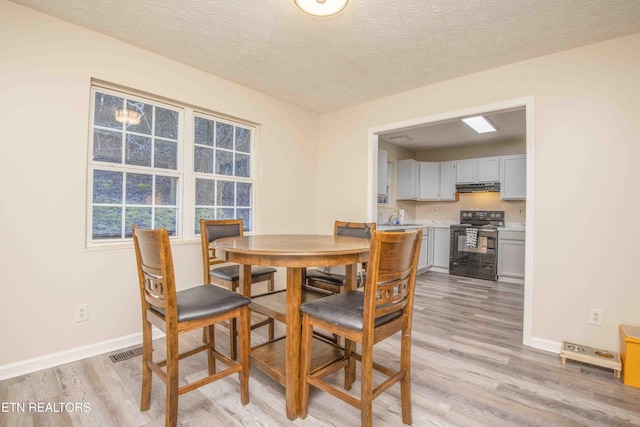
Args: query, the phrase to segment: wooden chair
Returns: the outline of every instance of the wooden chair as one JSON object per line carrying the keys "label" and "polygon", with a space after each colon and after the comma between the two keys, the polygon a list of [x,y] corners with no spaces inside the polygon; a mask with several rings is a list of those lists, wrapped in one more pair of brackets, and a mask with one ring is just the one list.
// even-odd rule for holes
{"label": "wooden chair", "polygon": [[[200,219],[200,230],[203,261],[204,283],[223,286],[236,293],[239,286],[239,265],[226,263],[224,259],[217,258],[214,250],[211,246],[212,241],[226,237],[243,236],[243,219],[221,220],[214,220]],[[251,270],[252,274],[252,285],[267,281],[267,292],[274,292],[274,276],[277,269],[269,267],[253,266]],[[230,357],[235,360],[237,356],[237,328],[235,319],[231,319],[230,323],[223,325],[229,329],[230,341]],[[274,338],[274,322],[272,318],[268,318],[252,325],[252,329],[267,325],[269,341]],[[214,267],[224,262],[224,266]]]}
{"label": "wooden chair", "polygon": [[[311,269],[307,270],[305,286],[309,288],[321,290],[331,294],[339,293],[345,290],[345,274],[329,272],[336,268],[332,267],[330,268],[325,268]],[[376,223],[359,223],[353,222],[335,221],[334,228],[334,236],[349,236],[370,239],[372,234],[376,229]]]}
{"label": "wooden chair", "polygon": [[[301,397],[301,419],[307,416],[310,385],[327,392],[361,410],[361,426],[372,426],[372,400],[397,382],[401,382],[401,399],[402,419],[405,424],[412,424],[410,386],[410,361],[412,310],[418,259],[422,230],[409,232],[389,232],[375,231],[372,236],[366,280],[364,290],[343,292],[301,305],[302,319],[302,360],[301,379],[303,386]],[[312,336],[314,326],[346,338],[345,357],[311,373]],[[373,345],[398,332],[401,332],[400,359],[400,369],[395,371],[373,361]],[[324,381],[325,376],[344,368],[344,387],[349,391],[355,379],[356,359],[361,364],[361,387],[359,399]],[[373,368],[389,377],[386,381],[373,388]],[[361,344],[361,354],[355,353],[355,343]]]}
{"label": "wooden chair", "polygon": [[[141,410],[146,410],[150,407],[152,372],[158,375],[166,384],[166,426],[177,426],[178,396],[194,389],[235,373],[239,373],[241,404],[246,405],[249,401],[249,376],[250,316],[248,306],[251,300],[244,296],[219,287],[202,285],[176,292],[172,256],[167,229],[142,230],[134,226],[132,231],[137,262],[142,309],[143,356]],[[240,363],[236,362],[215,350],[214,325],[231,319],[239,319],[240,353]],[[208,358],[208,376],[189,384],[179,386],[179,360],[206,350]],[[180,353],[178,348],[179,334],[205,327],[208,336],[205,344],[189,351]],[[152,324],[156,326],[166,334],[166,360],[153,362]],[[216,359],[228,367],[216,373]]]}

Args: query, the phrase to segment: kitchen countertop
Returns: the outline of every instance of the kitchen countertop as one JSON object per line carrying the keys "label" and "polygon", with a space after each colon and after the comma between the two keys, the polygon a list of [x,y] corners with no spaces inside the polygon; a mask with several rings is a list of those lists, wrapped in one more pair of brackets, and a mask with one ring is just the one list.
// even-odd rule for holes
{"label": "kitchen countertop", "polygon": [[447,228],[451,225],[455,223],[451,221],[435,220],[421,220],[423,221],[400,224],[378,224],[376,229],[389,231],[396,230],[412,229],[428,227],[437,228]]}
{"label": "kitchen countertop", "polygon": [[[437,228],[448,228],[452,225],[458,224],[457,222],[440,220],[424,220],[424,221],[401,224],[378,224],[377,229],[385,231],[412,229],[428,227]],[[497,230],[512,231],[525,231],[526,229],[525,224],[521,223],[511,223],[507,222],[503,227],[498,227]]]}

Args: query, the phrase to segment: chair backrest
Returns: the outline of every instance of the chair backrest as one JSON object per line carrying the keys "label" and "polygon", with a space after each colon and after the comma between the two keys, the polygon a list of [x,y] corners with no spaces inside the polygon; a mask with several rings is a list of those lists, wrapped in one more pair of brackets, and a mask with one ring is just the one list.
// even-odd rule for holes
{"label": "chair backrest", "polygon": [[392,232],[374,231],[372,235],[365,286],[365,300],[363,328],[372,328],[376,318],[402,310],[404,315],[411,317],[419,253],[422,234],[422,228],[414,231],[402,232]]}
{"label": "chair backrest", "polygon": [[372,234],[376,229],[376,223],[363,223],[353,222],[335,221],[334,230],[334,235],[339,236],[347,236],[364,238],[371,239]]}
{"label": "chair backrest", "polygon": [[243,236],[243,219],[215,220],[200,219],[200,228],[201,242],[203,261],[204,279],[205,283],[210,283],[210,270],[213,265],[225,262],[225,260],[216,257],[215,249],[211,248],[211,243],[216,240],[227,237]]}
{"label": "chair backrest", "polygon": [[176,292],[171,248],[169,240],[168,232],[165,228],[154,230],[143,230],[134,225],[132,231],[137,263],[140,288],[143,310],[148,309],[147,304],[164,310],[166,321],[177,321]]}

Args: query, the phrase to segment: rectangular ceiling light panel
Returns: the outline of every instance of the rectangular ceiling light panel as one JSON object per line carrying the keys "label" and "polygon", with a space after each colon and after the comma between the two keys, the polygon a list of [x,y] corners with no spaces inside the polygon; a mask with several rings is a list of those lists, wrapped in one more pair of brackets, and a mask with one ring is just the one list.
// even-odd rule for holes
{"label": "rectangular ceiling light panel", "polygon": [[494,125],[482,116],[473,117],[462,119],[467,125],[474,129],[477,133],[481,133],[494,132],[497,130]]}

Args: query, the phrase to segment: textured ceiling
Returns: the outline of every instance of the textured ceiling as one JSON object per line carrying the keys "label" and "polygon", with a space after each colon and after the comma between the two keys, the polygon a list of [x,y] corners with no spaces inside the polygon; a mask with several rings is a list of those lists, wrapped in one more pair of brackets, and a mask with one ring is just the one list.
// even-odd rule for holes
{"label": "textured ceiling", "polygon": [[13,0],[11,1],[116,38],[317,112],[326,112],[502,65],[640,31],[640,0],[351,0],[341,13],[327,18],[316,18],[301,12],[291,0]]}

